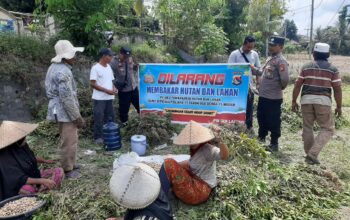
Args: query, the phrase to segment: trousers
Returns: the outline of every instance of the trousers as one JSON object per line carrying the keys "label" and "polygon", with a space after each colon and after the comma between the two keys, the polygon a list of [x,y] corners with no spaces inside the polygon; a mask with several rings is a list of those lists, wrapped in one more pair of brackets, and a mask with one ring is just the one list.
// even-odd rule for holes
{"label": "trousers", "polygon": [[[304,150],[307,155],[313,158],[317,159],[319,154],[323,148],[329,141],[332,137],[334,133],[334,120],[332,114],[331,106],[327,106],[315,104],[302,104],[301,107],[303,119],[303,131],[302,135],[304,144]],[[320,126],[320,130],[316,137],[314,137],[313,128],[315,121]]]}
{"label": "trousers", "polygon": [[259,139],[260,139],[264,140],[268,134],[268,132],[271,132],[271,144],[278,144],[278,140],[281,135],[281,106],[283,101],[282,99],[274,100],[261,97],[259,97],[257,112],[257,116],[259,127]]}
{"label": "trousers", "polygon": [[139,93],[138,88],[136,88],[132,91],[128,92],[123,92],[119,91],[118,95],[119,99],[119,113],[121,122],[124,123],[128,121],[128,115],[131,103],[134,106],[138,113],[140,113],[139,98]]}

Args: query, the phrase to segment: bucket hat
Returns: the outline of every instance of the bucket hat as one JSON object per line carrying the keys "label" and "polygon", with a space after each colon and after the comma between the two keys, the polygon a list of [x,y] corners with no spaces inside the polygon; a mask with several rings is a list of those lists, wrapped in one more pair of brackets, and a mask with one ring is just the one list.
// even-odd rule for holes
{"label": "bucket hat", "polygon": [[112,198],[120,205],[129,209],[142,209],[148,206],[152,203],[157,199],[160,192],[161,185],[159,177],[155,170],[149,166],[142,163],[137,163],[133,164],[124,165],[120,166],[115,169],[110,181],[110,190]]}
{"label": "bucket hat", "polygon": [[188,146],[204,143],[209,141],[215,138],[212,132],[207,128],[196,122],[192,121],[190,121],[190,123],[186,125],[186,127],[182,130],[178,136],[174,138],[174,144],[179,145],[190,145]]}
{"label": "bucket hat", "polygon": [[82,52],[84,51],[84,47],[74,47],[70,41],[66,40],[59,40],[55,45],[56,56],[50,61],[54,63],[60,63],[64,57],[66,59],[71,59],[75,56],[76,52]]}
{"label": "bucket hat", "polygon": [[25,137],[34,131],[38,126],[37,124],[24,123],[20,122],[10,121],[4,121],[0,122],[0,149],[2,149],[12,144]]}

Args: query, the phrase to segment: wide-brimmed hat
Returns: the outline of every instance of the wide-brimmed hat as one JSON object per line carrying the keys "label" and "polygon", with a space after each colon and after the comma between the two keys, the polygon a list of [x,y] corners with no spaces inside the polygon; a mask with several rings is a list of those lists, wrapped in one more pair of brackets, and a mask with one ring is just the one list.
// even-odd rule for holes
{"label": "wide-brimmed hat", "polygon": [[209,141],[215,138],[212,132],[207,128],[196,122],[192,121],[190,121],[190,123],[186,125],[186,126],[180,133],[176,138],[175,136],[173,143],[177,145],[190,145],[188,146],[204,143]]}
{"label": "wide-brimmed hat", "polygon": [[70,41],[66,40],[59,40],[55,45],[56,56],[50,61],[54,63],[60,63],[64,57],[66,59],[71,59],[75,57],[76,52],[82,52],[84,51],[84,47],[74,47]]}
{"label": "wide-brimmed hat", "polygon": [[11,121],[4,121],[0,122],[0,149],[2,149],[12,144],[25,137],[34,131],[38,126],[37,124],[32,124],[19,122]]}
{"label": "wide-brimmed hat", "polygon": [[149,166],[141,163],[134,163],[136,164],[124,165],[120,166],[115,169],[110,182],[110,190],[112,198],[119,204],[129,209],[142,209],[148,206],[156,200],[160,192],[161,185],[159,177],[155,170]]}

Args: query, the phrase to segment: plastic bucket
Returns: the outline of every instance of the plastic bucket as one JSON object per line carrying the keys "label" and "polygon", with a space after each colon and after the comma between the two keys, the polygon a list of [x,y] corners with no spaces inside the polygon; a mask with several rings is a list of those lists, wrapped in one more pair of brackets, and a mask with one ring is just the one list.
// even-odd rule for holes
{"label": "plastic bucket", "polygon": [[140,156],[145,155],[147,147],[146,137],[143,135],[133,135],[131,138],[131,150],[136,153]]}

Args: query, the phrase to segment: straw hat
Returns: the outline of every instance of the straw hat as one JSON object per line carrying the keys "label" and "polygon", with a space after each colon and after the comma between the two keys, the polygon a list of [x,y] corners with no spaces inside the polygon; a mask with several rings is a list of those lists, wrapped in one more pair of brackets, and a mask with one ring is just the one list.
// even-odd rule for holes
{"label": "straw hat", "polygon": [[209,141],[215,138],[212,132],[207,128],[196,122],[192,121],[190,121],[177,137],[174,138],[174,144],[179,145],[190,145],[188,146],[204,143]]}
{"label": "straw hat", "polygon": [[55,45],[56,57],[55,57],[50,61],[54,63],[60,63],[64,57],[66,59],[71,59],[75,57],[76,52],[82,52],[84,51],[84,47],[74,47],[69,40],[59,40]]}
{"label": "straw hat", "polygon": [[36,124],[32,124],[19,122],[9,121],[4,121],[0,122],[0,149],[2,149],[8,146],[25,137],[36,129],[39,126]]}
{"label": "straw hat", "polygon": [[157,174],[154,169],[142,163],[135,163],[137,164],[119,166],[114,172],[112,177],[110,181],[110,189],[112,198],[119,204],[129,209],[142,209],[148,206],[156,200],[160,192],[161,185],[160,184],[160,180]]}

